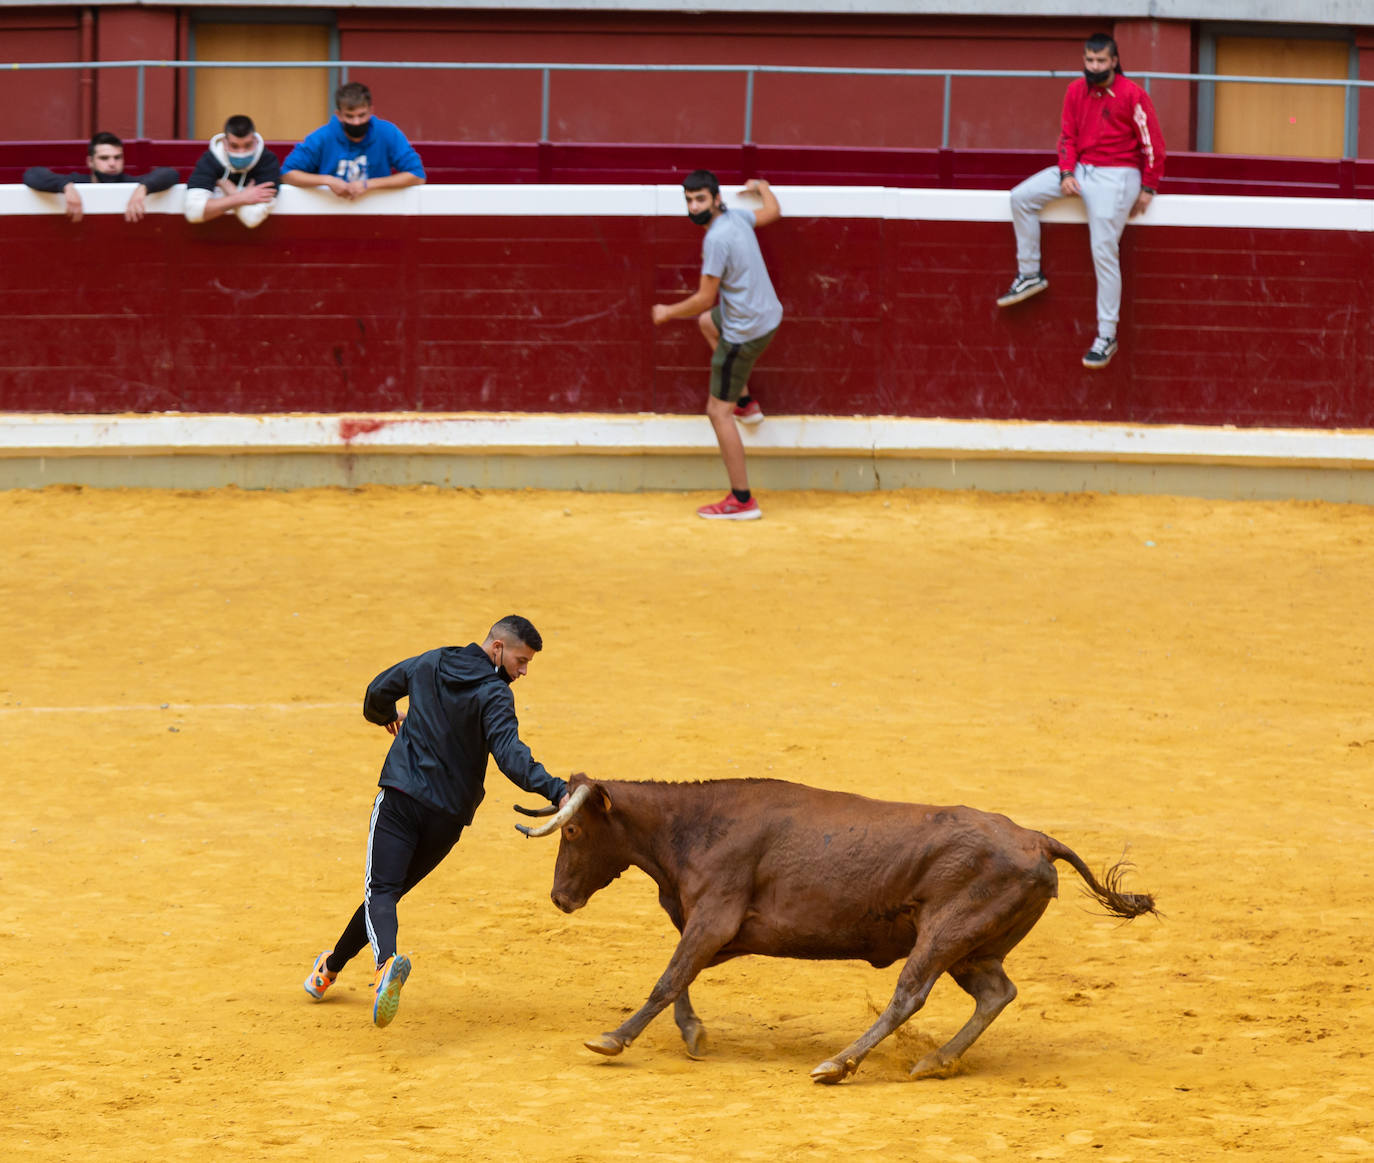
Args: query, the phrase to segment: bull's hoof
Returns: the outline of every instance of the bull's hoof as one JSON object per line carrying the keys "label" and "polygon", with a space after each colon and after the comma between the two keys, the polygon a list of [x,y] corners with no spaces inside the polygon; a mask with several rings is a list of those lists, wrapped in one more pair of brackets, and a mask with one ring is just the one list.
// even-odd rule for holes
{"label": "bull's hoof", "polygon": [[585,1048],[606,1056],[615,1056],[620,1054],[629,1043],[610,1033],[603,1033],[596,1038],[584,1042]]}
{"label": "bull's hoof", "polygon": [[848,1058],[842,1063],[830,1059],[816,1067],[810,1074],[814,1082],[831,1085],[839,1083],[857,1070],[857,1062],[852,1058]]}
{"label": "bull's hoof", "polygon": [[948,1061],[944,1060],[938,1052],[932,1052],[924,1057],[913,1066],[910,1071],[910,1078],[915,1079],[949,1078],[963,1072],[958,1058]]}
{"label": "bull's hoof", "polygon": [[702,1060],[706,1057],[707,1039],[706,1027],[698,1021],[690,1023],[681,1032],[688,1056],[694,1060]]}

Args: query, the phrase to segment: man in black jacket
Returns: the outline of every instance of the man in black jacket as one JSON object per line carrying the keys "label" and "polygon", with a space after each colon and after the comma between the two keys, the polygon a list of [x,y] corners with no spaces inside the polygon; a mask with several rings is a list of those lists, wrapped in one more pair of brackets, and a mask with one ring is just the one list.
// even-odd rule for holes
{"label": "man in black jacket", "polygon": [[170,167],[158,167],[144,177],[133,177],[124,173],[124,147],[122,141],[112,133],[102,131],[93,135],[88,146],[89,173],[59,174],[45,167],[30,167],[23,175],[23,183],[36,191],[64,194],[66,216],[73,222],[79,222],[84,214],[78,185],[88,183],[137,183],[124,212],[125,221],[139,222],[146,213],[146,195],[169,189],[179,181],[177,171]]}
{"label": "man in black jacket", "polygon": [[[384,761],[369,830],[364,899],[333,948],[320,954],[303,986],[313,999],[322,1000],[344,965],[370,942],[377,968],[373,983],[373,1023],[382,1028],[393,1020],[411,967],[409,957],[397,954],[397,901],[440,863],[456,843],[483,798],[488,754],[512,783],[557,805],[566,799],[566,782],[549,774],[520,739],[511,686],[543,645],[537,629],[523,617],[510,615],[495,623],[482,644],[438,648],[399,663],[376,677],[365,692],[364,717],[388,730],[395,738]],[[398,714],[397,699],[409,697],[408,714]]]}
{"label": "man in black jacket", "polygon": [[188,179],[184,213],[187,220],[194,223],[211,220],[225,214],[236,216],[243,225],[251,229],[261,224],[270,212],[280,177],[280,163],[275,153],[267,148],[250,117],[240,114],[227,119],[222,133],[212,137]]}

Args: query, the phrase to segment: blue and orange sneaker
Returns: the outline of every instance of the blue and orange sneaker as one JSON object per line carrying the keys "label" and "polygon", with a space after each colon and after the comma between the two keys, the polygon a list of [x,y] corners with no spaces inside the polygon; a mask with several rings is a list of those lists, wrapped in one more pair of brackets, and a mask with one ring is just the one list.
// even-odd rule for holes
{"label": "blue and orange sneaker", "polygon": [[394,1018],[399,1007],[400,992],[411,971],[411,960],[405,955],[398,955],[388,959],[378,970],[373,982],[374,999],[373,1024],[379,1027],[386,1027]]}
{"label": "blue and orange sneaker", "polygon": [[326,961],[332,950],[325,950],[316,959],[311,971],[304,982],[304,989],[314,1000],[319,1001],[323,1000],[327,991],[337,978],[337,974],[327,970]]}

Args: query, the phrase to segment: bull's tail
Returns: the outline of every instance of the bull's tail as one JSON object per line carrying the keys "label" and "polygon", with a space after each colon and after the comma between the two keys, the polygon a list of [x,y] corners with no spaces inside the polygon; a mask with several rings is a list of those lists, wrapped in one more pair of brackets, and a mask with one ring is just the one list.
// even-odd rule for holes
{"label": "bull's tail", "polygon": [[1146,914],[1159,915],[1153,894],[1123,892],[1120,886],[1125,875],[1134,867],[1132,863],[1124,859],[1105,869],[1101,884],[1082,859],[1073,851],[1052,837],[1046,836],[1048,853],[1051,860],[1064,860],[1071,864],[1086,884],[1085,894],[1099,902],[1109,914],[1128,920]]}

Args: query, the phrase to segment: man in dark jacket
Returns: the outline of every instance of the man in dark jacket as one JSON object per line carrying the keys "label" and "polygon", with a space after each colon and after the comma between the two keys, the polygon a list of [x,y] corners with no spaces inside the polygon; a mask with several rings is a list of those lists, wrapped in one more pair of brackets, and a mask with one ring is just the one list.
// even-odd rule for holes
{"label": "man in dark jacket", "polygon": [[158,167],[144,177],[133,177],[124,173],[124,149],[122,141],[112,133],[102,131],[93,135],[88,146],[89,173],[59,174],[45,167],[30,167],[23,175],[23,183],[36,191],[63,194],[66,216],[73,222],[79,222],[83,214],[83,205],[78,186],[85,183],[137,183],[125,209],[125,221],[139,222],[146,213],[146,195],[166,190],[177,184],[179,178],[176,170],[170,167]]}
{"label": "man in dark jacket", "polygon": [[[557,805],[566,799],[566,782],[549,774],[520,739],[510,684],[526,672],[530,660],[542,647],[542,638],[529,620],[512,614],[495,623],[483,643],[435,649],[399,663],[376,677],[366,690],[363,711],[368,720],[384,727],[395,737],[383,765],[369,830],[364,899],[332,949],[321,952],[303,986],[310,997],[321,1001],[344,965],[370,942],[377,967],[373,983],[373,1023],[382,1028],[393,1020],[411,967],[409,957],[397,954],[397,901],[443,861],[483,799],[488,754],[512,783]],[[408,714],[398,714],[397,699],[408,696]]]}
{"label": "man in dark jacket", "polygon": [[212,220],[226,214],[236,216],[243,225],[251,229],[261,224],[270,213],[280,177],[280,163],[275,153],[267,148],[250,117],[240,114],[227,119],[222,133],[212,137],[188,179],[184,213],[187,220],[194,223]]}

